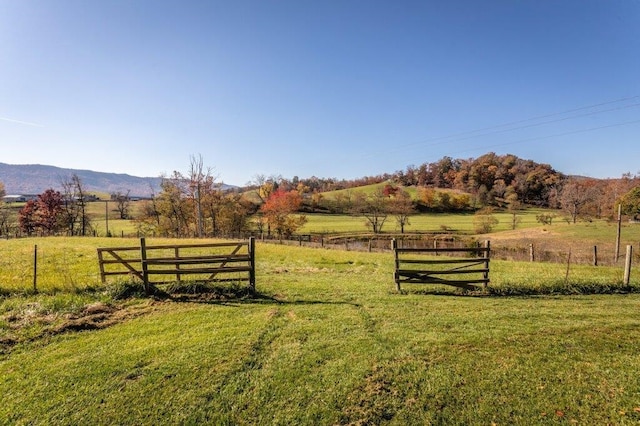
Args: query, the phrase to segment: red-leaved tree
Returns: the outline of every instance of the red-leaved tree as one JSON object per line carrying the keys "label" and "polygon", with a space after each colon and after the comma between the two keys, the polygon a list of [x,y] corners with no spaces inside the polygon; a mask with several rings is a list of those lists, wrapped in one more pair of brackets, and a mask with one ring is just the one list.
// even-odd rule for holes
{"label": "red-leaved tree", "polygon": [[285,191],[280,189],[270,194],[270,195],[260,209],[267,223],[270,227],[280,238],[285,237],[289,237],[298,229],[306,223],[307,219],[305,215],[295,215],[294,213],[298,211],[302,203],[302,198],[297,191]]}
{"label": "red-leaved tree", "polygon": [[19,213],[19,223],[22,231],[30,235],[38,229],[42,230],[46,234],[52,234],[59,230],[62,226],[62,222],[61,217],[64,212],[64,199],[61,193],[52,189],[48,189],[43,193],[38,196],[37,200],[32,200],[26,203]]}
{"label": "red-leaved tree", "polygon": [[26,233],[29,237],[39,228],[37,215],[38,203],[34,200],[29,200],[22,208],[19,212],[18,218],[21,231]]}

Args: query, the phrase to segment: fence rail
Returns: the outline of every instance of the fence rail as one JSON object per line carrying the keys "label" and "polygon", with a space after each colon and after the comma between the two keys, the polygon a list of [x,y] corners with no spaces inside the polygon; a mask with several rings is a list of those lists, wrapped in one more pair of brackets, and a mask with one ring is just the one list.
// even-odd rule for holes
{"label": "fence rail", "polygon": [[[484,291],[488,287],[489,281],[490,242],[486,242],[484,247],[466,248],[399,248],[396,240],[392,240],[392,247],[395,259],[394,279],[397,291],[401,291],[401,284],[433,284],[448,285],[469,290],[477,290],[477,285],[481,284]],[[443,258],[435,259],[431,257],[425,259],[425,255],[437,256],[442,255],[468,255],[472,257],[459,257],[447,256]]]}
{"label": "fence rail", "polygon": [[139,247],[114,247],[97,249],[101,278],[104,284],[108,276],[118,276],[126,275],[133,276],[141,280],[145,287],[145,292],[150,293],[151,285],[171,282],[151,278],[157,276],[174,276],[176,281],[180,281],[184,275],[197,276],[197,281],[214,282],[227,282],[243,280],[242,278],[221,278],[225,274],[246,274],[244,280],[248,281],[250,288],[255,291],[255,239],[251,237],[248,241],[228,243],[201,244],[147,245],[145,238],[141,238]]}

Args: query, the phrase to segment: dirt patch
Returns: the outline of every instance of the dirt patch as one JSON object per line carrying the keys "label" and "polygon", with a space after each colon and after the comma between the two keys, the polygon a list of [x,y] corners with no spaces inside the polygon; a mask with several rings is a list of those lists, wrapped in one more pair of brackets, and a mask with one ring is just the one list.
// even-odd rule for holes
{"label": "dirt patch", "polygon": [[77,331],[103,329],[147,313],[151,311],[155,301],[148,305],[140,306],[136,305],[125,308],[102,303],[99,302],[85,307],[79,315],[69,316],[66,321],[48,330],[50,334],[58,334],[69,331]]}
{"label": "dirt patch", "polygon": [[[41,339],[63,333],[102,329],[145,314],[155,310],[156,300],[149,303],[126,306],[119,306],[98,302],[85,306],[79,313],[62,315],[46,314],[36,315],[27,310],[27,314],[21,316],[13,313],[4,318],[10,325],[10,333],[0,337],[0,353],[8,353],[15,345]],[[23,329],[31,330],[25,333]]]}

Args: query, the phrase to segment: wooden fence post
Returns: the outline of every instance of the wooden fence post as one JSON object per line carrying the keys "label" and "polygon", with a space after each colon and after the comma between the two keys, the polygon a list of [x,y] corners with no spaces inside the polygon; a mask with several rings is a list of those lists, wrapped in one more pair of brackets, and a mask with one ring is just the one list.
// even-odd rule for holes
{"label": "wooden fence post", "polygon": [[249,255],[250,261],[249,284],[252,292],[255,292],[255,277],[256,279],[255,272],[255,238],[250,236],[249,241]]}
{"label": "wooden fence post", "polygon": [[[179,247],[176,246],[174,249],[174,253],[176,261],[179,257]],[[178,272],[176,275],[176,279],[179,283],[181,280],[181,274]],[[179,271],[180,269],[180,264],[178,263],[176,263],[176,270]]]}
{"label": "wooden fence post", "polygon": [[143,236],[140,240],[140,255],[142,272],[143,278],[143,282],[146,295],[150,295],[150,289],[148,269],[147,259],[146,246],[146,241]]}
{"label": "wooden fence post", "polygon": [[624,285],[629,285],[630,281],[631,266],[633,249],[631,245],[627,245],[626,250],[625,266],[624,277]]}
{"label": "wooden fence post", "polygon": [[598,256],[597,245],[594,245],[593,250],[593,266],[598,266]]}
{"label": "wooden fence post", "polygon": [[571,255],[572,251],[570,246],[567,258],[567,262],[565,278],[565,285],[569,284],[568,283],[570,269]]}
{"label": "wooden fence post", "polygon": [[37,245],[35,245],[34,248],[34,257],[33,276],[33,289],[36,294],[37,292]]}
{"label": "wooden fence post", "polygon": [[533,244],[529,244],[529,252],[530,262],[534,262],[535,261],[535,257],[534,246]]}
{"label": "wooden fence post", "polygon": [[397,248],[398,248],[396,239],[395,238],[390,241],[392,242],[391,243],[392,249],[394,253],[395,264],[394,271],[394,280],[396,285],[396,289],[399,293],[401,290],[399,279],[398,268],[399,270],[399,264]]}

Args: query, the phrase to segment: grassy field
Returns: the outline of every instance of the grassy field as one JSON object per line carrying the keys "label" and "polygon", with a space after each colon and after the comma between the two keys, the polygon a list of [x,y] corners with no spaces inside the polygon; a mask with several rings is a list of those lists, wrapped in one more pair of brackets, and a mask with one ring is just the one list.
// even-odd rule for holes
{"label": "grassy field", "polygon": [[[411,216],[409,225],[405,227],[405,232],[442,232],[445,228],[451,231],[466,234],[474,234],[474,217],[472,213],[467,214],[453,213],[434,213],[432,214],[417,214]],[[366,220],[362,217],[350,215],[307,214],[307,224],[298,232],[303,233],[329,233],[362,232],[367,231]],[[536,216],[541,211],[536,209],[529,209],[518,215],[519,221],[517,229],[538,228],[542,226],[536,220]],[[493,231],[498,232],[512,229],[512,215],[505,212],[499,212],[494,215],[499,222]],[[393,216],[389,214],[381,231],[388,233],[397,233],[400,229]]]}
{"label": "grassy field", "polygon": [[[393,262],[388,253],[363,253],[259,244],[257,250],[258,296],[233,298],[215,296],[169,300],[128,299],[116,302],[98,285],[95,246],[122,244],[121,239],[38,239],[38,245],[47,251],[72,246],[67,262],[87,271],[71,292],[65,287],[49,294],[4,296],[0,303],[2,342],[14,337],[18,342],[0,355],[0,423],[5,424],[413,424],[637,424],[640,419],[640,361],[637,345],[640,336],[640,294],[522,297],[466,296],[450,290],[407,286],[401,295],[395,291],[392,276]],[[492,284],[498,289],[564,286],[563,265],[495,261],[492,271]],[[622,279],[619,268],[584,267],[573,269],[569,285],[615,286]],[[97,312],[113,320],[109,327],[77,332],[63,324],[76,323],[83,313]],[[24,241],[6,241],[0,250],[3,257],[15,251]],[[19,324],[27,330],[31,335],[17,336]],[[93,291],[80,291],[80,281]],[[4,266],[1,283],[8,283]],[[640,287],[636,277],[632,286]]]}
{"label": "grassy field", "polygon": [[[0,240],[0,424],[284,424],[638,424],[640,420],[640,355],[636,349],[640,334],[640,278],[634,268],[630,287],[622,286],[623,267],[571,265],[568,275],[566,264],[491,260],[491,292],[487,295],[468,295],[447,287],[403,286],[402,294],[395,291],[392,254],[317,249],[257,243],[257,296],[251,297],[235,288],[198,297],[188,296],[173,299],[119,298],[130,284],[112,279],[105,287],[99,280],[96,247],[137,245],[137,239],[74,237]],[[561,247],[611,244],[616,225],[602,221],[572,225],[558,221],[543,227],[535,222],[535,212],[528,212],[517,230],[488,234],[494,245],[534,243]],[[345,216],[311,216],[309,226],[319,225],[351,232],[362,220]],[[472,227],[472,215],[422,215],[421,229],[438,229],[441,221]],[[640,240],[640,227],[624,224],[622,245]],[[38,245],[38,293],[33,292],[33,246]],[[157,245],[175,240],[153,239]]]}

